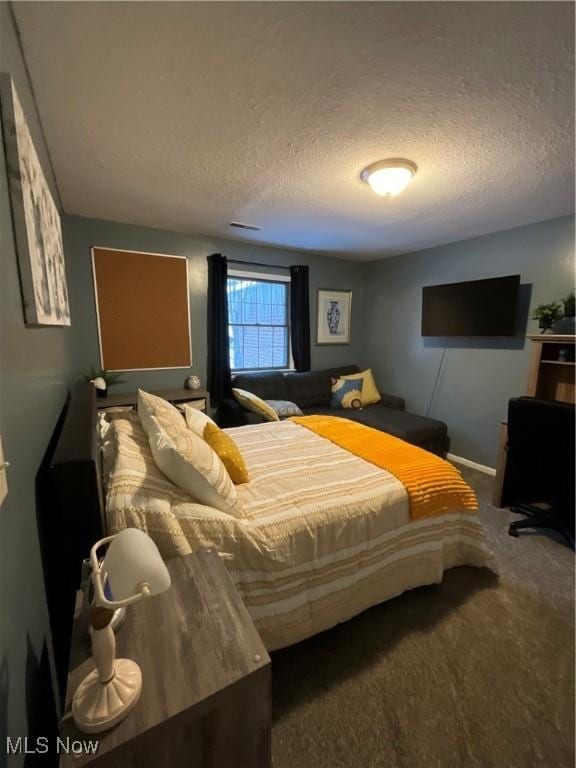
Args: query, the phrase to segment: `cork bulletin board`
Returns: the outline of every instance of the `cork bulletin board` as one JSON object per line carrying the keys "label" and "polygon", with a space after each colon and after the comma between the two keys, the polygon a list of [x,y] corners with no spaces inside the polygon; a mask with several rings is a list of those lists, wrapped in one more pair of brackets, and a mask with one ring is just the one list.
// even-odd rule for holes
{"label": "cork bulletin board", "polygon": [[92,251],[92,265],[99,338],[101,366],[104,370],[115,371],[144,370],[188,367],[192,366],[187,265],[187,259],[183,257],[94,247]]}

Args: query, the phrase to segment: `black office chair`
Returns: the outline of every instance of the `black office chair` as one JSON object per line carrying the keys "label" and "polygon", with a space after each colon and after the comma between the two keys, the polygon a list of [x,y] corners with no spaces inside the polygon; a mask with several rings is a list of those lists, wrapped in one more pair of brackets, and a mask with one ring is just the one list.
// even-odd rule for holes
{"label": "black office chair", "polygon": [[510,399],[508,410],[508,439],[506,469],[503,484],[502,505],[525,515],[526,519],[513,522],[509,528],[509,535],[516,536],[521,529],[542,527],[555,529],[564,535],[574,549],[575,519],[575,409],[573,404],[541,400],[530,397]]}

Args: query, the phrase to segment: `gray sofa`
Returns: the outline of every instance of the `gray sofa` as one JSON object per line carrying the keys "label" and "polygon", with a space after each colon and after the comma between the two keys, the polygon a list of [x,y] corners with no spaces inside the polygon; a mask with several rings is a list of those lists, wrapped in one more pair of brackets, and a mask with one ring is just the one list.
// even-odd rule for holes
{"label": "gray sofa", "polygon": [[[385,394],[377,404],[366,406],[360,410],[331,408],[331,378],[356,373],[360,370],[355,364],[337,368],[297,373],[265,372],[237,374],[234,380],[234,386],[249,391],[266,400],[288,400],[296,403],[305,414],[320,414],[335,415],[353,420],[396,436],[406,441],[444,457],[450,448],[446,424],[440,421],[405,412],[405,401],[401,398]],[[225,400],[219,408],[219,419],[222,426],[229,427],[262,422],[262,418],[246,410],[234,400]]]}

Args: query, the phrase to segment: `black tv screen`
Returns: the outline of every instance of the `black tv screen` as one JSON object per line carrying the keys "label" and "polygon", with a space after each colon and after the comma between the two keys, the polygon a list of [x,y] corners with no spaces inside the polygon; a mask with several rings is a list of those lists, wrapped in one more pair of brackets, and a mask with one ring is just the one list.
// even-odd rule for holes
{"label": "black tv screen", "polygon": [[514,336],[516,331],[516,316],[520,274],[510,276],[425,287],[422,296],[422,336],[444,337],[451,336]]}

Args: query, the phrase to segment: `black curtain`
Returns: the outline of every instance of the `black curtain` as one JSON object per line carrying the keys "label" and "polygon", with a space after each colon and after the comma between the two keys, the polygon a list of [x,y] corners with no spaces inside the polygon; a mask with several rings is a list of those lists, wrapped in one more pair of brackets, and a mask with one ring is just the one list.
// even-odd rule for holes
{"label": "black curtain", "polygon": [[212,404],[217,408],[223,399],[232,397],[231,386],[231,373],[229,355],[228,317],[227,284],[227,261],[225,257],[219,254],[212,254],[208,258],[207,339],[208,343],[207,368],[207,382]]}
{"label": "black curtain", "polygon": [[309,271],[308,266],[295,265],[290,267],[291,282],[290,303],[291,338],[293,359],[297,371],[307,371],[311,369],[310,329],[309,286]]}

